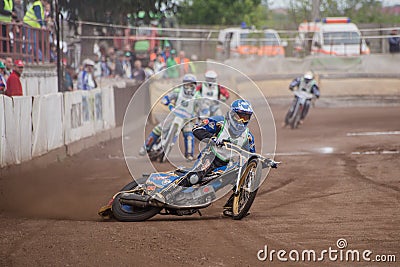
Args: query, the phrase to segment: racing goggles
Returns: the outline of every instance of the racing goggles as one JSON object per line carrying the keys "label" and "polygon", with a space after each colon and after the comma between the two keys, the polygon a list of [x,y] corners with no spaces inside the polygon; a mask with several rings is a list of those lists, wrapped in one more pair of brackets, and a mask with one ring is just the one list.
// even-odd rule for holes
{"label": "racing goggles", "polygon": [[250,118],[251,118],[251,114],[245,113],[239,113],[232,111],[231,114],[232,118],[236,121],[241,123],[245,123],[249,122]]}
{"label": "racing goggles", "polygon": [[185,83],[184,85],[183,83],[183,87],[185,90],[189,89],[194,90],[196,86],[194,83]]}

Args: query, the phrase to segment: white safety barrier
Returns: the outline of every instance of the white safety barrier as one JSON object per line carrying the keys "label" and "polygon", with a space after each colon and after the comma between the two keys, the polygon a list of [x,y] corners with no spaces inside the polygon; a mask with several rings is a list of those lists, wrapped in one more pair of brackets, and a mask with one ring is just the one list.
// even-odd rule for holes
{"label": "white safety barrier", "polygon": [[115,128],[114,92],[112,87],[108,87],[103,89],[97,89],[89,91],[78,91],[63,93],[55,93],[43,95],[15,97],[0,96],[0,166],[2,167],[13,164],[17,164],[30,159],[44,154],[54,149],[61,147],[70,143],[95,134],[107,129]]}
{"label": "white safety barrier", "polygon": [[2,136],[1,154],[1,166],[3,166],[28,160],[31,158],[31,137],[30,133],[32,128],[31,119],[32,102],[31,97],[17,97],[11,98],[2,96],[1,103],[2,101],[2,119],[0,119]]}
{"label": "white safety barrier", "polygon": [[116,125],[115,111],[114,90],[111,86],[106,88],[102,89],[102,106],[103,114],[104,130],[114,128]]}
{"label": "white safety barrier", "polygon": [[33,157],[42,155],[51,150],[60,147],[64,144],[63,117],[62,109],[63,105],[62,93],[58,93],[54,94],[37,96],[33,96],[32,116],[32,155]]}
{"label": "white safety barrier", "polygon": [[115,122],[114,97],[114,90],[110,87],[102,89],[97,89],[89,91],[80,91],[68,92],[64,94],[64,122],[65,144],[67,144],[102,131],[108,129],[115,128]]}
{"label": "white safety barrier", "polygon": [[5,96],[4,95],[0,95],[0,165],[1,167],[5,166],[5,157],[4,159],[5,153],[5,143],[6,145],[5,138],[5,111],[4,100]]}

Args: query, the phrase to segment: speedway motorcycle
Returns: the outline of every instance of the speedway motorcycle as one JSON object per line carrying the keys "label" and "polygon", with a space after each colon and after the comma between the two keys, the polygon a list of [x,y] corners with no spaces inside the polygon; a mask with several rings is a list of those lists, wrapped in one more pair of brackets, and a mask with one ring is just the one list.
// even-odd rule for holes
{"label": "speedway motorcycle", "polygon": [[[206,208],[211,205],[214,200],[230,192],[227,188],[233,188],[233,208],[232,213],[228,215],[237,221],[246,216],[256,196],[257,192],[262,180],[262,169],[271,167],[276,169],[278,162],[258,154],[249,152],[244,150],[240,147],[225,141],[223,147],[235,154],[235,160],[231,160],[228,165],[215,169],[204,177],[201,183],[190,187],[182,187],[177,185],[185,178],[190,170],[178,169],[169,172],[157,173],[153,173],[149,175],[144,175],[140,181],[132,181],[115,194],[106,206],[102,207],[97,214],[106,219],[114,218],[120,221],[130,221],[134,222],[147,220],[158,214],[163,215],[175,215],[180,216],[184,215],[201,214],[200,210]],[[212,144],[208,144],[202,152],[210,151]]]}
{"label": "speedway motorcycle", "polygon": [[211,113],[212,100],[211,100],[207,98],[202,98],[198,107],[198,118],[201,120],[208,118],[212,116]]}
{"label": "speedway motorcycle", "polygon": [[174,116],[169,128],[165,132],[163,131],[162,135],[153,146],[151,150],[147,153],[151,161],[155,161],[159,160],[161,162],[165,162],[169,153],[172,149],[178,138],[182,128],[184,127],[187,122],[188,124],[193,117],[191,113],[187,112],[184,108],[180,107],[170,107],[171,112],[168,116]]}
{"label": "speedway motorcycle", "polygon": [[313,94],[307,92],[302,90],[295,90],[294,93],[295,97],[286,115],[285,120],[285,125],[290,125],[291,128],[294,129],[298,127],[300,122],[302,118],[302,114],[305,107],[307,101],[311,101],[314,97]]}

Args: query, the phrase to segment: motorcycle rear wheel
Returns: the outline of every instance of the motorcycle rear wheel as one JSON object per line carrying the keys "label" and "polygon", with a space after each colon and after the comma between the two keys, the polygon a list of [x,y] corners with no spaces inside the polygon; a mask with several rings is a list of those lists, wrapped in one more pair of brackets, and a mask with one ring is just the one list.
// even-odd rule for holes
{"label": "motorcycle rear wheel", "polygon": [[[232,218],[235,220],[239,220],[246,216],[256,196],[258,189],[254,190],[255,191],[250,192],[250,185],[249,187],[250,182],[255,183],[254,176],[252,176],[256,170],[258,162],[257,159],[251,159],[248,163],[240,179],[239,184],[239,193],[234,196],[233,203],[233,211]],[[249,180],[253,179],[253,181]]]}
{"label": "motorcycle rear wheel", "polygon": [[[152,207],[151,206],[143,208],[128,205],[120,203],[120,193],[114,198],[111,210],[112,210],[113,216],[119,221],[128,222],[135,222],[144,221],[151,218],[160,212],[162,208]],[[137,185],[136,181],[132,181],[121,189],[121,191],[126,191],[134,189]]]}

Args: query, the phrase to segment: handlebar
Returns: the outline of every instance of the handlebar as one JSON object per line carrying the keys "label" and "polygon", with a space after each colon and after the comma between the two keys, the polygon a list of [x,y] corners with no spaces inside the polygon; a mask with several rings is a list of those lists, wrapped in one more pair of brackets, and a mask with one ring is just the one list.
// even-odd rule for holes
{"label": "handlebar", "polygon": [[262,162],[262,167],[265,168],[269,167],[273,168],[277,168],[278,164],[282,163],[280,162],[274,161],[273,159],[267,158],[263,156],[260,154],[250,152],[245,150],[239,146],[236,145],[229,142],[224,142],[223,145],[224,148],[235,152],[239,154],[240,157],[243,157],[243,154],[247,155],[244,157],[249,158],[255,156],[261,160]]}

